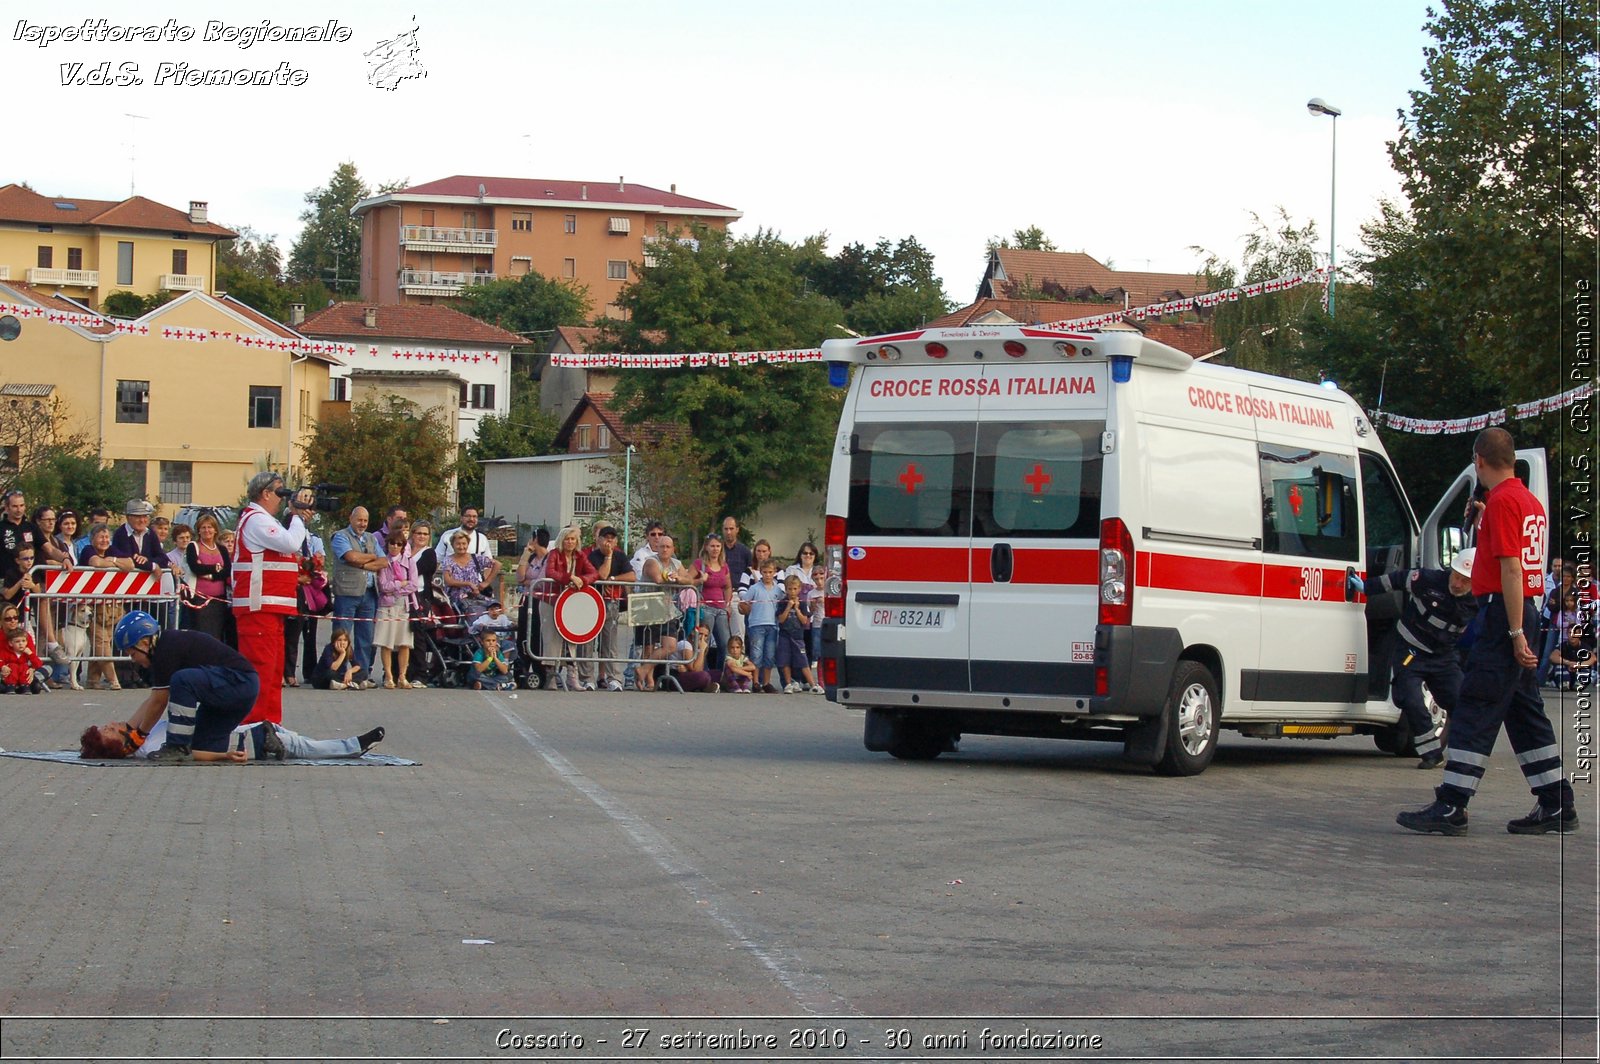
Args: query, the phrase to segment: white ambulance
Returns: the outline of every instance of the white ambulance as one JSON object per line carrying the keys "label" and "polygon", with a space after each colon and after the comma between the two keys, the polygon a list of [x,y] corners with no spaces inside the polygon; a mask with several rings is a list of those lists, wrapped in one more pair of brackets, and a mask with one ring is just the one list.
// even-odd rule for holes
{"label": "white ambulance", "polygon": [[[1007,326],[910,332],[823,344],[835,383],[850,382],[834,447],[827,503],[823,682],[831,700],[865,710],[866,748],[908,759],[936,758],[964,733],[1116,740],[1130,758],[1170,775],[1198,774],[1211,762],[1222,727],[1263,738],[1373,734],[1382,749],[1409,753],[1411,736],[1388,694],[1388,642],[1403,603],[1398,592],[1368,600],[1360,578],[1418,564],[1441,565],[1462,545],[1461,517],[1473,482],[1469,470],[1421,529],[1376,433],[1356,401],[1327,387],[1212,365],[1132,331],[1077,333]],[[1545,497],[1542,452],[1520,452],[1519,472]]]}

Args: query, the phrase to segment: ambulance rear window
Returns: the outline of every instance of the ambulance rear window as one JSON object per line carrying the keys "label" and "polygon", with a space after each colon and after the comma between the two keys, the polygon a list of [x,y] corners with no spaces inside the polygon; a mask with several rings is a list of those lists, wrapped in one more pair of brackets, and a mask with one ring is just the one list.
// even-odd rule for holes
{"label": "ambulance rear window", "polygon": [[1048,537],[1095,538],[1099,536],[1102,459],[1098,445],[1103,422],[988,422],[981,425],[974,502],[975,535],[1012,538]]}
{"label": "ambulance rear window", "polygon": [[848,530],[851,535],[928,536],[969,535],[973,426],[929,427],[903,423],[857,424],[858,449],[852,461]]}

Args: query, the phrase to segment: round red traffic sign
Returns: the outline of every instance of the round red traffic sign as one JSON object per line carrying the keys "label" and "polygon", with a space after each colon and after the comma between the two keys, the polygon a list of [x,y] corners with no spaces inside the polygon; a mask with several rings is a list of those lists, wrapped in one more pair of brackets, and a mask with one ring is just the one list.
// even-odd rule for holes
{"label": "round red traffic sign", "polygon": [[563,639],[572,644],[581,645],[591,642],[600,634],[606,619],[605,603],[600,593],[590,585],[575,589],[570,588],[560,594],[554,606],[554,616],[555,626]]}

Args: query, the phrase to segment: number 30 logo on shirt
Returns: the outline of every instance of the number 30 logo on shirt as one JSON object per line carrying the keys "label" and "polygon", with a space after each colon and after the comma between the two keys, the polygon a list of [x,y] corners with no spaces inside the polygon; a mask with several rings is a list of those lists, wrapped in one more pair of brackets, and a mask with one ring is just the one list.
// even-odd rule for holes
{"label": "number 30 logo on shirt", "polygon": [[1543,558],[1542,549],[1548,520],[1542,515],[1529,515],[1524,518],[1522,530],[1523,544],[1520,561],[1525,568],[1535,571],[1542,571]]}

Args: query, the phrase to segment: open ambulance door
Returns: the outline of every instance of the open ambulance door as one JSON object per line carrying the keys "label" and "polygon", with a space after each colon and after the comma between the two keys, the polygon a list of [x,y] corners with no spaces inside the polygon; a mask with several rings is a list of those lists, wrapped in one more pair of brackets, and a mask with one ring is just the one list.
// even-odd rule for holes
{"label": "open ambulance door", "polygon": [[[1477,486],[1474,468],[1469,464],[1453,481],[1422,525],[1419,564],[1424,567],[1446,568],[1458,552],[1475,543],[1475,521],[1468,517],[1468,505]],[[1536,448],[1516,451],[1515,474],[1544,506],[1548,519],[1550,512],[1550,497],[1546,451]],[[1547,519],[1541,551],[1541,566],[1549,560],[1549,523]]]}

